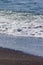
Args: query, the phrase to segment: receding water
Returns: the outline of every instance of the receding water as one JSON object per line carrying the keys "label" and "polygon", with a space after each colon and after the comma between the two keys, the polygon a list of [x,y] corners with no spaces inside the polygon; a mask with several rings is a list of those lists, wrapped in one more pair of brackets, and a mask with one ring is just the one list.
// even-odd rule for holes
{"label": "receding water", "polygon": [[25,37],[21,36],[23,37],[19,36],[18,37],[16,36],[8,35],[4,34],[0,34],[0,46],[4,48],[8,48],[21,51],[26,53],[35,55],[42,56],[43,56],[43,39],[41,38],[29,37]]}

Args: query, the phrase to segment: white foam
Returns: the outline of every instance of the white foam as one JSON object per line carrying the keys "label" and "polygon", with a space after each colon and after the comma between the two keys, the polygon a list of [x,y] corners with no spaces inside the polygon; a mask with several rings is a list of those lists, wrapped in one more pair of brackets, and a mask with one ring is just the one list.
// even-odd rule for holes
{"label": "white foam", "polygon": [[8,11],[7,12],[5,11],[0,11],[0,33],[11,34],[9,35],[20,36],[28,36],[35,37],[39,37],[43,38],[43,15],[35,15],[28,13],[20,13]]}

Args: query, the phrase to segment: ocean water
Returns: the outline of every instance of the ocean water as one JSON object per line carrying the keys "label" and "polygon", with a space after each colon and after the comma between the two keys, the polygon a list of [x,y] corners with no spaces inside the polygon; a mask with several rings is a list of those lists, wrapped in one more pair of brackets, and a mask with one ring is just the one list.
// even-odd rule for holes
{"label": "ocean water", "polygon": [[41,0],[0,0],[0,47],[4,47],[13,49],[22,51],[28,53],[40,56],[43,56],[43,1]]}
{"label": "ocean water", "polygon": [[27,12],[37,14],[43,14],[43,0],[0,0],[0,9],[4,10],[2,9],[7,10],[11,10],[21,12]]}

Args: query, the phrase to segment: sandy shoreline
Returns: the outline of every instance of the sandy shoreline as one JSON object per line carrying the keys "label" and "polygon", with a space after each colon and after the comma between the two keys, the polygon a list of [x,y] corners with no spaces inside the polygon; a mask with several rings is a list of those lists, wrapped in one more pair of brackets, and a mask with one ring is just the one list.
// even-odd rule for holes
{"label": "sandy shoreline", "polygon": [[35,56],[28,54],[26,54],[20,51],[10,50],[12,49],[2,48],[0,46],[0,65],[43,65],[43,58],[41,57]]}

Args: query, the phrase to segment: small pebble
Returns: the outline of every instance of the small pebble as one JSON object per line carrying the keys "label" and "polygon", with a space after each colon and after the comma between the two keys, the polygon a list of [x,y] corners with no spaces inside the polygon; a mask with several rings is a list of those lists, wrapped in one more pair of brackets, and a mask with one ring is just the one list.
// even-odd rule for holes
{"label": "small pebble", "polygon": [[17,29],[18,33],[19,32],[23,31],[21,29]]}

